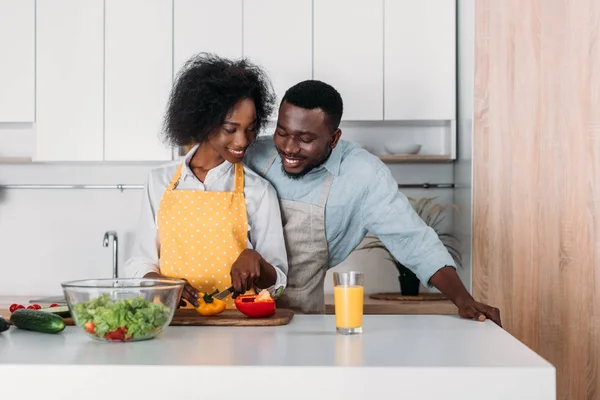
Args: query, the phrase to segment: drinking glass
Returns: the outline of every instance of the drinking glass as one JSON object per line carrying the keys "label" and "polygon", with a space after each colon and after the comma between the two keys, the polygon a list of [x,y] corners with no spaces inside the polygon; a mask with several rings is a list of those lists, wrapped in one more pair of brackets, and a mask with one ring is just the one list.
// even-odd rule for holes
{"label": "drinking glass", "polygon": [[353,334],[362,333],[363,306],[364,288],[364,278],[363,273],[351,271],[349,272],[334,272],[333,276],[334,288],[334,303],[337,332],[341,334]]}

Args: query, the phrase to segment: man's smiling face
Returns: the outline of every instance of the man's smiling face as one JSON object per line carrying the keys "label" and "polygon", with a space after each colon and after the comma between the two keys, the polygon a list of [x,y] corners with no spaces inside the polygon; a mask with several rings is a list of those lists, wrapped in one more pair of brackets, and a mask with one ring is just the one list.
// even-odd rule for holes
{"label": "man's smiling face", "polygon": [[291,104],[287,102],[283,102],[279,110],[277,125],[274,137],[274,142],[282,161],[284,171],[289,177],[299,178],[325,162],[338,141],[342,130],[332,130],[328,123],[326,113],[319,109],[305,109]]}

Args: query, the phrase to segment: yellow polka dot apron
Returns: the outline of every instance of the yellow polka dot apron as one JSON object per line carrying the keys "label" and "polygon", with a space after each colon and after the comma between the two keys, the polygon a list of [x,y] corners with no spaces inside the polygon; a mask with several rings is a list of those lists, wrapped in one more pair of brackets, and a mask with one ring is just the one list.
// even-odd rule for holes
{"label": "yellow polka dot apron", "polygon": [[[246,204],[244,196],[244,172],[242,163],[235,163],[234,191],[230,192],[214,192],[198,190],[175,190],[181,176],[181,164],[177,169],[160,202],[158,213],[158,232],[160,243],[160,263],[161,275],[172,278],[185,279],[201,292],[213,293],[216,289],[221,291],[231,286],[231,266],[246,247],[247,235],[247,221]],[[233,299],[229,296],[224,299],[228,308],[235,308]],[[184,308],[191,308],[194,306],[188,305]]]}

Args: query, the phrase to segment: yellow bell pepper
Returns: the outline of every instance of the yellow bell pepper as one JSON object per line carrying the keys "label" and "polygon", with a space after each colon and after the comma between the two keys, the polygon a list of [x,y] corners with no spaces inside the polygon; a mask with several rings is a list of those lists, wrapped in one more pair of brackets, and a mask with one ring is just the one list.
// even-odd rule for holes
{"label": "yellow bell pepper", "polygon": [[221,300],[212,297],[220,291],[217,290],[211,294],[205,293],[199,293],[199,306],[195,308],[197,312],[205,316],[210,316],[222,313],[226,309],[226,304]]}

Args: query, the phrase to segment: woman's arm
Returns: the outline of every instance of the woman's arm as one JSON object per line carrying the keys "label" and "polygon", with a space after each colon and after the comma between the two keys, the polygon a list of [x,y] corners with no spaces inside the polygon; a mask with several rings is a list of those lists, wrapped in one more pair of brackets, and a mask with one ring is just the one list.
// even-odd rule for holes
{"label": "woman's arm", "polygon": [[134,243],[131,255],[124,265],[124,275],[127,277],[143,277],[149,273],[160,273],[159,262],[159,248],[157,227],[155,221],[155,212],[156,208],[151,195],[152,191],[152,179],[150,175],[145,185],[140,208],[140,212],[136,229]]}

